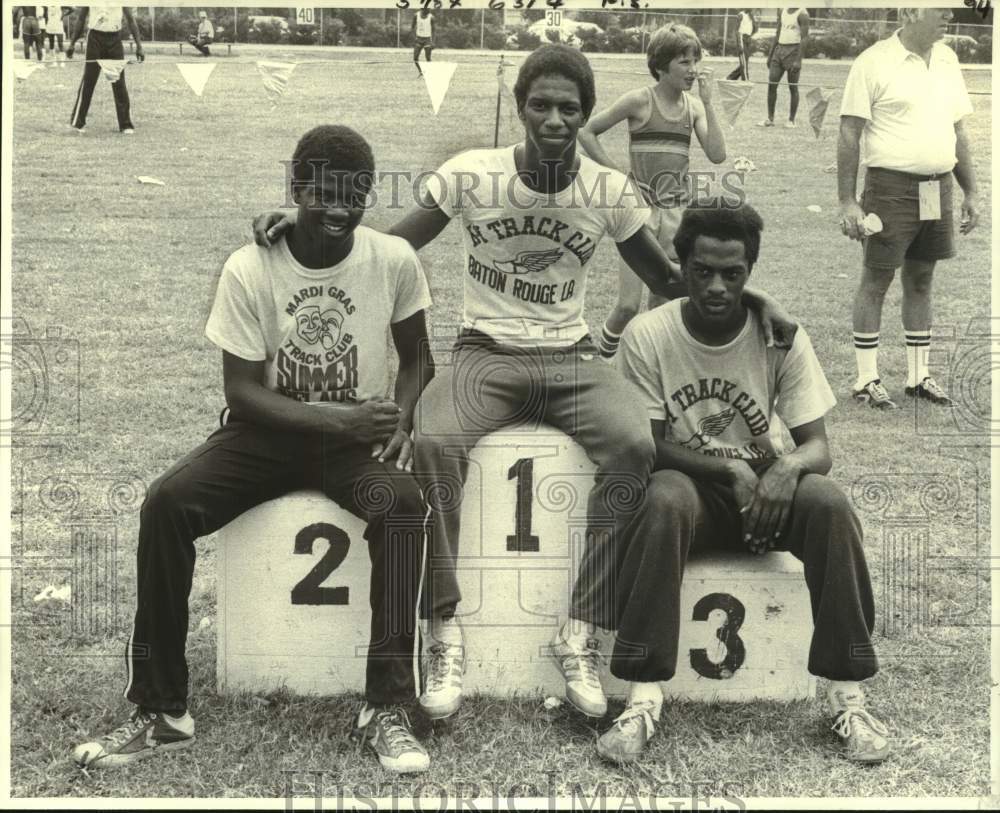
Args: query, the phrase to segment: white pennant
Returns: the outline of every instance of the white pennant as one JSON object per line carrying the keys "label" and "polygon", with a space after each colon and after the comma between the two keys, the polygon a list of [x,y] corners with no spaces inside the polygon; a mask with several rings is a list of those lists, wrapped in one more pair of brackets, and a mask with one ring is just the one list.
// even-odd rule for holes
{"label": "white pennant", "polygon": [[30,61],[12,60],[15,78],[22,81],[26,79],[36,70],[42,67],[42,64]]}
{"label": "white pennant", "polygon": [[449,88],[450,82],[458,63],[442,62],[423,62],[420,67],[430,98],[434,113],[437,114]]}
{"label": "white pennant", "polygon": [[177,67],[189,86],[196,95],[201,97],[209,77],[216,66],[215,62],[201,62],[199,63],[176,63]]}
{"label": "white pennant", "polygon": [[270,61],[257,61],[257,66],[266,90],[273,103],[277,102],[278,98],[285,93],[296,64]]}
{"label": "white pennant", "polygon": [[118,81],[127,63],[124,59],[119,60],[107,59],[99,59],[97,61],[101,68],[104,76],[108,81],[113,82]]}

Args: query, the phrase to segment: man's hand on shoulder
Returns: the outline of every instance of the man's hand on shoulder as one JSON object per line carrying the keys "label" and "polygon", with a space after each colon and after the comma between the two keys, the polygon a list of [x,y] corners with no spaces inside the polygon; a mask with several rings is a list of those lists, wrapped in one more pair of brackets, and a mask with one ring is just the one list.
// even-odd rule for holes
{"label": "man's hand on shoulder", "polygon": [[254,217],[252,224],[254,239],[257,245],[267,248],[274,244],[282,236],[293,228],[296,221],[297,211],[283,211],[273,210]]}

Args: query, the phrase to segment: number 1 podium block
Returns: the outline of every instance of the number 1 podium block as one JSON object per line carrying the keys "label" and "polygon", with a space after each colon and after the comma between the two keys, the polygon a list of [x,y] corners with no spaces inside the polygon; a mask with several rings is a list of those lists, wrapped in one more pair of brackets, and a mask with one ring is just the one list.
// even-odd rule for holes
{"label": "number 1 podium block", "polygon": [[[472,452],[462,507],[462,536],[457,567],[463,599],[457,608],[467,646],[466,691],[500,695],[562,694],[562,677],[544,652],[565,618],[584,540],[587,499],[596,469],[576,443],[557,430],[513,428],[486,436]],[[297,492],[252,509],[220,531],[218,539],[218,682],[220,691],[235,689],[267,691],[283,686],[294,692],[324,694],[363,690],[370,615],[368,600],[370,569],[363,522],[317,492]],[[809,599],[799,562],[789,554],[774,553],[763,556],[715,554],[690,561],[682,587],[682,620],[677,675],[662,686],[669,696],[700,701],[804,698],[814,695],[815,681],[805,670],[812,624]],[[606,672],[602,682],[609,696],[624,694],[625,685]],[[605,634],[603,652],[611,654],[611,634]]]}

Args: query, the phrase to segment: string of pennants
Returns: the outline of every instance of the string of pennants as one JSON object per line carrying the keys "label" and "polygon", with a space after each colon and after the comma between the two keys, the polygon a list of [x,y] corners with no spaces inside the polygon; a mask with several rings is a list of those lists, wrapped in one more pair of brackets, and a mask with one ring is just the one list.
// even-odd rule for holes
{"label": "string of pennants", "polygon": [[[296,67],[305,64],[375,64],[352,61],[324,60],[303,60],[296,62],[257,60],[255,64],[264,89],[273,107],[287,93]],[[434,114],[437,114],[446,96],[458,64],[440,61],[419,63],[421,72]],[[723,111],[732,128],[745,107],[756,83],[738,80],[716,79],[715,84]],[[173,62],[194,94],[201,97],[218,62]],[[820,134],[832,94],[815,85],[806,95],[809,108],[809,120],[817,139]],[[508,109],[516,109],[514,98],[506,79],[504,68],[514,65],[501,57],[497,70],[498,92],[509,104]],[[95,60],[100,65],[103,76],[112,82],[119,78],[126,65],[135,64],[135,60]],[[66,63],[41,63],[25,60],[11,60],[15,76],[19,81],[27,80],[35,70],[49,65]]]}

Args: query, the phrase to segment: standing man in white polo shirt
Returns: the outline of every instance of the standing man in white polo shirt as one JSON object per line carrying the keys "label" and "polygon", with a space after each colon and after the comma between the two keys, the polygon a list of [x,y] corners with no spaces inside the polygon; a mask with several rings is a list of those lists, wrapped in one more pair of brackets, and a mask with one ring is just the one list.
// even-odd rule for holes
{"label": "standing man in white polo shirt", "polygon": [[[145,59],[137,25],[129,8],[121,6],[84,6],[79,8],[74,32],[67,53],[67,58],[73,57],[76,42],[82,37],[85,25],[89,22],[84,71],[71,118],[71,126],[81,133],[85,130],[86,118],[94,90],[102,70],[97,60],[124,60],[124,52],[121,37],[123,19],[127,25],[135,43],[136,58],[140,63]],[[125,82],[124,69],[112,84],[119,129],[124,135],[133,135],[134,129],[130,114],[130,102]]]}
{"label": "standing man in white polo shirt", "polygon": [[[853,326],[858,375],[853,390],[854,399],[879,409],[896,409],[879,376],[876,363],[883,299],[898,267],[902,266],[902,318],[906,339],[908,375],[905,394],[947,407],[953,402],[929,374],[928,363],[932,314],[931,288],[935,262],[954,256],[952,212],[952,174],[963,190],[961,233],[967,234],[978,224],[977,188],[964,118],[973,112],[955,52],[940,42],[953,15],[949,9],[900,9],[903,28],[864,51],[853,63],[843,94],[838,151],[838,181],[842,233],[863,243],[863,273],[854,301]],[[860,203],[855,196],[859,160],[866,169],[864,192]],[[879,233],[869,233],[862,221],[871,212],[883,223]]]}

